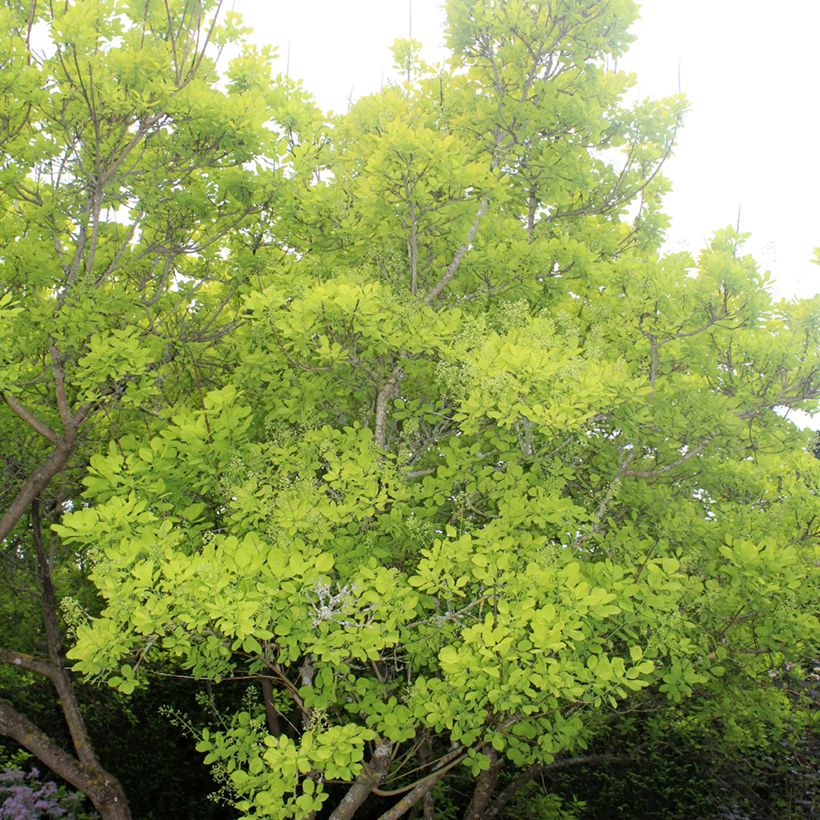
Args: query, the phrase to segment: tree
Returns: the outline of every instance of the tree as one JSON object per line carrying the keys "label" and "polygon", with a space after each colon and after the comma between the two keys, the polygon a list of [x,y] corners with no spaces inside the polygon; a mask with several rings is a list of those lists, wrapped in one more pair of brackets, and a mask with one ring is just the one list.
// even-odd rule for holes
{"label": "tree", "polygon": [[[266,106],[241,162],[249,165],[266,144],[272,160],[240,175],[249,203],[238,222],[205,202],[213,187],[210,166],[193,175],[188,197],[154,177],[139,196],[166,196],[156,224],[191,228],[191,214],[201,219],[182,246],[199,254],[163,281],[174,339],[144,359],[157,324],[135,308],[129,324],[111,331],[105,348],[73,327],[78,397],[98,413],[114,404],[118,424],[90,440],[84,493],[65,496],[71,507],[53,527],[64,549],[82,555],[104,604],[100,614],[73,611],[75,669],[129,694],[157,669],[215,682],[246,678],[262,695],[199,733],[199,744],[232,803],[246,816],[347,818],[369,807],[395,819],[419,803],[428,818],[453,781],[471,784],[465,818],[498,816],[529,779],[546,769],[611,761],[615,750],[588,754],[630,710],[650,711],[661,722],[723,732],[741,749],[798,729],[806,716],[787,685],[809,652],[818,473],[804,435],[776,409],[816,407],[818,302],[773,304],[753,260],[741,254],[742,235],[722,230],[699,258],[660,255],[662,174],[684,106],[680,98],[625,106],[629,79],[608,67],[627,45],[635,3],[615,0],[455,0],[447,5],[451,67],[439,74],[419,62],[415,43],[399,43],[396,53],[405,81],[364,99],[328,126],[298,93],[272,81],[264,55],[233,63],[228,97],[253,92]],[[34,311],[20,288],[6,338],[15,339]],[[133,264],[164,264],[161,243]],[[56,311],[60,292],[46,287],[40,300]],[[132,421],[148,407],[155,413],[143,428]],[[221,238],[202,248],[206,229]],[[19,389],[27,376],[3,376]]]}

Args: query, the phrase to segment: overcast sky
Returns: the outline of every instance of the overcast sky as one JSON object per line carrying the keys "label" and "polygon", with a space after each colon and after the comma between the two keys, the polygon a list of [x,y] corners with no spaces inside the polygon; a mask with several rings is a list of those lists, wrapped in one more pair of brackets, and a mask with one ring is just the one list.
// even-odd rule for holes
{"label": "overcast sky", "polygon": [[[667,245],[670,250],[688,249],[696,254],[716,228],[736,223],[740,207],[740,229],[753,233],[749,248],[763,266],[774,274],[778,296],[809,296],[820,290],[820,267],[810,263],[815,246],[820,246],[820,159],[820,65],[817,42],[820,31],[820,2],[813,0],[643,0],[640,19],[633,30],[638,38],[619,67],[638,73],[640,96],[661,96],[677,92],[679,65],[681,86],[691,105],[675,154],[665,170],[674,185],[665,207],[672,220]],[[233,6],[254,30],[253,40],[278,46],[283,68],[287,59],[291,76],[300,78],[324,109],[345,111],[349,100],[376,90],[391,73],[390,43],[409,34],[408,0],[303,0],[299,3],[264,0],[234,0]],[[441,0],[412,0],[412,35],[425,43],[427,60],[437,62],[442,56],[443,13]]]}

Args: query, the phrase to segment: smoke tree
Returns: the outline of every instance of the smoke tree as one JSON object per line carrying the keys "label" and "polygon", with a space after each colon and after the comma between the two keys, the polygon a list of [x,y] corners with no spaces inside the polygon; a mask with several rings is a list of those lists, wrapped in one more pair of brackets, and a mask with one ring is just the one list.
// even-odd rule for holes
{"label": "smoke tree", "polygon": [[[271,55],[245,50],[229,67],[224,91],[196,33],[211,30],[171,4],[78,3],[52,24],[54,42],[78,43],[35,62],[21,44],[20,75],[66,67],[41,105],[66,119],[62,142],[35,127],[44,145],[16,171],[19,189],[43,198],[4,211],[4,231],[22,237],[4,259],[1,386],[10,412],[1,421],[21,439],[4,548],[21,551],[38,544],[37,503],[44,504],[72,573],[79,556],[103,602],[100,613],[73,611],[73,668],[129,694],[155,671],[209,680],[247,679],[262,695],[199,734],[197,744],[243,817],[348,819],[361,809],[398,818],[417,805],[430,818],[454,781],[471,790],[464,818],[496,817],[531,777],[556,766],[604,762],[618,750],[594,755],[613,724],[634,712],[724,735],[739,748],[768,743],[805,719],[793,693],[817,623],[810,609],[817,530],[817,464],[786,410],[817,406],[818,302],[775,303],[736,231],[720,230],[699,257],[662,254],[664,165],[685,108],[681,98],[626,104],[631,79],[611,67],[626,47],[637,6],[628,0],[452,0],[448,4],[449,67],[426,67],[413,40],[395,45],[402,79],[329,121],[271,67]],[[87,459],[83,489],[60,490],[36,477],[64,451],[50,478]],[[123,73],[138,58],[177,68],[177,73],[97,76],[121,51]],[[210,37],[216,46],[238,30],[230,16]]]}

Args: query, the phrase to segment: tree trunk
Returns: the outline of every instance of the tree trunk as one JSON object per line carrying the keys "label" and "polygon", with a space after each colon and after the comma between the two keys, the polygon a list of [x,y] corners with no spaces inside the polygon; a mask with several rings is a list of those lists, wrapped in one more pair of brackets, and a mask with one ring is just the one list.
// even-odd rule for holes
{"label": "tree trunk", "polygon": [[273,737],[279,737],[282,732],[277,709],[275,705],[274,698],[273,687],[270,679],[266,677],[262,677],[260,682],[262,690],[268,730]]}
{"label": "tree trunk", "polygon": [[533,238],[536,218],[537,202],[534,191],[531,191],[528,198],[527,232],[529,240]]}
{"label": "tree trunk", "polygon": [[411,287],[411,294],[416,295],[418,291],[418,220],[415,209],[415,204],[411,202],[410,215],[410,235],[408,239],[408,254],[410,271]]}
{"label": "tree trunk", "polygon": [[43,623],[45,629],[49,656],[53,670],[49,677],[58,693],[61,708],[67,724],[78,757],[81,763],[94,769],[102,769],[93,749],[68,671],[65,666],[57,614],[57,600],[50,563],[43,542],[41,525],[39,496],[31,501],[31,514],[32,536],[34,542],[41,590]]}

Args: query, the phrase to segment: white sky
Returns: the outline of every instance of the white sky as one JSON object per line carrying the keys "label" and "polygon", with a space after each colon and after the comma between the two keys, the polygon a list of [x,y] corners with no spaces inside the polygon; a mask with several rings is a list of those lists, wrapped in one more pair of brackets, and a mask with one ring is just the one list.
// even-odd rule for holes
{"label": "white sky", "polygon": [[[633,31],[638,37],[620,67],[637,73],[639,95],[656,97],[677,92],[679,64],[681,85],[691,104],[677,148],[665,171],[674,186],[664,205],[672,220],[667,246],[671,250],[687,249],[696,254],[715,229],[735,223],[741,207],[740,229],[753,233],[748,248],[775,277],[775,293],[784,296],[809,296],[820,290],[820,267],[810,263],[814,247],[820,246],[820,207],[816,203],[820,185],[820,63],[817,44],[820,33],[820,1],[811,0],[643,0],[640,19]],[[289,74],[300,79],[325,110],[345,111],[349,100],[376,90],[391,73],[390,43],[408,35],[408,0],[303,0],[299,3],[264,0],[233,0],[233,6],[254,29],[253,40],[278,46],[283,70],[289,52]],[[436,63],[442,55],[443,10],[441,0],[412,0],[413,36],[426,44],[425,58]]]}

